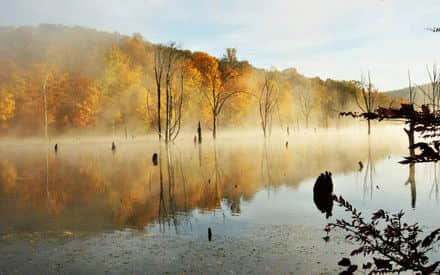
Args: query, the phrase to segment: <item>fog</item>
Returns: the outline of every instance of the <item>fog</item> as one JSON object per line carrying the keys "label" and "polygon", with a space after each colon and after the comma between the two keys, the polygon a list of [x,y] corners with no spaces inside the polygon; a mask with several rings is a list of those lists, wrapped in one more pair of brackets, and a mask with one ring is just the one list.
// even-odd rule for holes
{"label": "fog", "polygon": [[[326,169],[337,175],[359,171],[359,161],[364,162],[366,166],[392,155],[406,155],[405,139],[398,133],[399,127],[376,127],[373,136],[359,135],[359,131],[365,131],[364,126],[354,129],[333,130],[313,129],[289,135],[276,133],[269,139],[264,140],[258,131],[224,131],[216,142],[207,137],[202,144],[194,144],[191,135],[183,135],[173,144],[166,146],[158,144],[156,136],[137,137],[133,140],[120,137],[80,138],[53,138],[48,146],[44,139],[14,140],[1,141],[0,150],[4,159],[0,162],[0,186],[2,201],[2,227],[4,232],[60,231],[64,230],[91,231],[128,227],[143,228],[148,225],[161,224],[168,222],[181,223],[194,210],[214,212],[224,208],[234,214],[240,214],[241,203],[253,201],[259,191],[275,192],[284,186],[296,189],[306,180],[314,178]],[[153,153],[159,153],[159,164],[155,167],[152,161]],[[116,143],[116,151],[111,150],[111,141]],[[52,147],[55,143],[59,145],[56,153]]]}

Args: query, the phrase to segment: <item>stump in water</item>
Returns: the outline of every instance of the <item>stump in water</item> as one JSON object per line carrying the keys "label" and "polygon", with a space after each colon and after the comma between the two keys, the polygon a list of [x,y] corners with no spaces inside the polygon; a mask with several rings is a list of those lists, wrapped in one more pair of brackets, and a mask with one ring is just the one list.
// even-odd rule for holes
{"label": "stump in water", "polygon": [[58,144],[55,144],[54,149],[55,153],[57,153],[58,149]]}
{"label": "stump in water", "polygon": [[212,239],[212,231],[210,227],[208,229],[208,240],[211,241]]}
{"label": "stump in water", "polygon": [[202,134],[201,125],[199,121],[197,130],[198,136],[198,143],[200,144],[202,141]]}
{"label": "stump in water", "polygon": [[362,171],[364,166],[362,162],[363,161],[360,161],[358,162],[359,166],[359,171]]}
{"label": "stump in water", "polygon": [[116,146],[113,140],[112,145],[112,151],[115,151],[116,150]]}
{"label": "stump in water", "polygon": [[158,162],[158,157],[157,153],[154,153],[152,156],[152,161],[154,166],[157,166]]}
{"label": "stump in water", "polygon": [[331,173],[326,171],[327,172],[321,174],[317,179],[314,186],[313,191],[313,199],[316,206],[322,213],[326,213],[326,218],[332,217],[333,201],[333,184],[331,176]]}
{"label": "stump in water", "polygon": [[288,141],[286,141],[285,146],[287,149],[288,147]]}

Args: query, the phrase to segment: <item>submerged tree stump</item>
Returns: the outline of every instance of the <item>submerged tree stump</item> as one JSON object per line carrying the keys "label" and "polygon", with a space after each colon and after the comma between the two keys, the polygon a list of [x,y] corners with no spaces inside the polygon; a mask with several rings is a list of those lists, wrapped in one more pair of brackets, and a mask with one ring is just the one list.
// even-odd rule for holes
{"label": "submerged tree stump", "polygon": [[200,121],[199,121],[197,130],[198,138],[198,143],[201,144],[202,140],[202,131]]}
{"label": "submerged tree stump", "polygon": [[313,190],[313,199],[316,206],[321,212],[326,214],[327,219],[332,216],[333,202],[333,187],[332,176],[331,172],[325,171],[327,172],[321,174],[317,179],[314,185]]}
{"label": "submerged tree stump", "polygon": [[157,166],[158,162],[158,154],[156,153],[155,152],[152,156],[152,161],[154,166]]}

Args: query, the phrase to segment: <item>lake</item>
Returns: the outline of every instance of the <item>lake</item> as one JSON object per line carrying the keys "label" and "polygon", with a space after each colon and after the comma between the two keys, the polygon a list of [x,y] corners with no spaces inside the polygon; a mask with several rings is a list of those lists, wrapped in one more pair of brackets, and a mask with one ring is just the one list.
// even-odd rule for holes
{"label": "lake", "polygon": [[[313,185],[318,175],[326,170],[332,172],[335,194],[343,196],[366,215],[380,208],[392,211],[404,210],[406,221],[421,223],[426,230],[438,226],[439,189],[438,182],[440,171],[436,163],[404,165],[398,163],[407,153],[406,137],[400,127],[390,126],[373,130],[373,135],[367,138],[364,128],[341,130],[313,130],[287,135],[277,134],[265,141],[252,132],[226,133],[215,142],[207,137],[201,145],[193,143],[191,137],[184,136],[168,147],[159,145],[155,137],[137,137],[127,140],[120,138],[52,138],[49,146],[40,140],[3,140],[0,146],[0,230],[4,249],[8,249],[17,243],[31,239],[37,243],[62,236],[89,241],[100,236],[124,232],[167,238],[161,243],[183,238],[207,239],[207,227],[213,228],[214,236],[230,236],[247,239],[259,227],[267,228],[283,226],[290,228],[309,228],[320,232],[328,222],[347,215],[336,206],[329,220],[317,208],[313,201]],[[152,158],[153,153],[158,153],[158,164],[154,165]],[[116,144],[116,151],[110,150],[113,139]],[[54,153],[53,146],[58,142],[58,151]],[[359,161],[364,165],[360,170]],[[157,267],[156,271],[165,271]]]}

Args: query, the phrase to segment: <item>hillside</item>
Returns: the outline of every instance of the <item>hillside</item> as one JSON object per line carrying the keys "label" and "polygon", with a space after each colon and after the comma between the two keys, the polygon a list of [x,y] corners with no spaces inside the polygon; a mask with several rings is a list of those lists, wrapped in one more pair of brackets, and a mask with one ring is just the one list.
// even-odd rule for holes
{"label": "hillside", "polygon": [[[416,104],[420,105],[424,103],[425,96],[424,95],[423,91],[429,92],[431,88],[431,84],[424,84],[415,88],[416,96],[415,100]],[[386,93],[387,95],[394,99],[408,99],[409,97],[409,88],[403,88],[401,89],[394,90],[388,91]]]}
{"label": "hillside", "polygon": [[[49,132],[63,132],[71,130],[98,130],[107,132],[114,131],[139,134],[157,131],[157,121],[167,126],[165,119],[180,119],[173,124],[192,129],[200,121],[205,128],[212,129],[217,125],[224,127],[260,127],[259,98],[264,91],[272,93],[267,100],[278,105],[272,114],[274,123],[283,127],[287,125],[323,127],[339,124],[339,112],[358,109],[354,99],[361,92],[357,81],[337,81],[329,79],[307,78],[293,68],[281,71],[256,68],[245,60],[237,60],[236,49],[225,49],[224,56],[216,57],[204,52],[194,52],[176,47],[172,44],[162,45],[153,44],[138,34],[130,36],[98,31],[90,28],[44,24],[37,27],[0,27],[0,128],[2,133],[41,134],[44,123],[44,105],[43,94],[47,93],[47,112]],[[381,93],[377,103],[388,106],[392,99]],[[158,100],[156,69],[162,70],[162,77],[159,81],[160,91]],[[166,99],[174,100],[166,109]],[[170,97],[165,96],[165,91],[173,93]],[[172,112],[167,117],[165,110]],[[213,92],[218,94],[213,99]],[[213,108],[218,102],[222,104]],[[165,65],[169,60],[172,64]]]}

